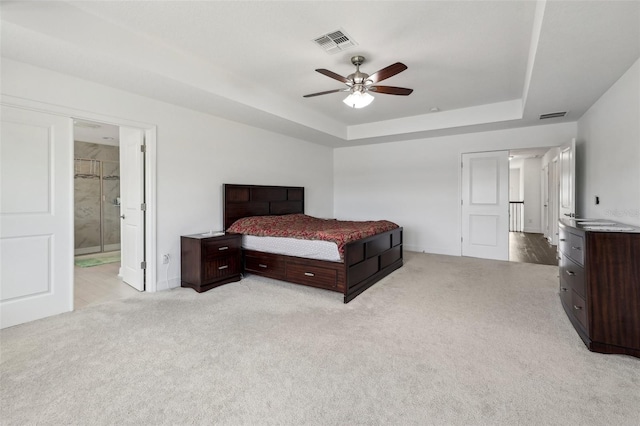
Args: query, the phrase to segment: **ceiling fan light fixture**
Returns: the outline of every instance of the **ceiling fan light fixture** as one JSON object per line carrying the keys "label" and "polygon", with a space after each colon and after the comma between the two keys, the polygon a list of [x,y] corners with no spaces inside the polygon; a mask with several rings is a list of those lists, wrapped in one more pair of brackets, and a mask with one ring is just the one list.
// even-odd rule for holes
{"label": "ceiling fan light fixture", "polygon": [[347,106],[358,109],[363,108],[371,104],[375,98],[367,92],[355,91],[350,94],[350,95],[346,97],[343,101]]}

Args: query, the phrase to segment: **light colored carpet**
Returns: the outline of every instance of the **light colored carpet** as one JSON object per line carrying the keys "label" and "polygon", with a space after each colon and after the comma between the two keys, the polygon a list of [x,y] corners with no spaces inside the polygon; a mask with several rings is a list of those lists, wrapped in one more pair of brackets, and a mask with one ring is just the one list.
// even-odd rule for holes
{"label": "light colored carpet", "polygon": [[626,356],[589,353],[566,318],[557,295],[557,271],[555,267],[411,253],[407,253],[405,266],[344,306],[340,294],[253,277],[200,294],[188,289],[141,295],[2,330],[1,374],[1,424],[75,424],[382,425],[640,425],[640,360]]}

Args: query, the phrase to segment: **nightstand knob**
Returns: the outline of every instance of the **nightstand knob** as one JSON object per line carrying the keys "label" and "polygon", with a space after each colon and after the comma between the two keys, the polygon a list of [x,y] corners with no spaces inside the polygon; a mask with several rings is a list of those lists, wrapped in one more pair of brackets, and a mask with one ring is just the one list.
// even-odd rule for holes
{"label": "nightstand knob", "polygon": [[228,267],[228,265],[226,265],[218,267],[219,270],[227,269]]}
{"label": "nightstand knob", "polygon": [[307,276],[312,277],[316,275],[314,274],[309,272],[305,272],[304,275]]}
{"label": "nightstand knob", "polygon": [[227,246],[223,246],[225,247],[219,247],[218,250],[220,251],[227,250],[230,248]]}
{"label": "nightstand knob", "polygon": [[267,265],[263,264],[262,264],[257,265],[261,268],[267,268]]}

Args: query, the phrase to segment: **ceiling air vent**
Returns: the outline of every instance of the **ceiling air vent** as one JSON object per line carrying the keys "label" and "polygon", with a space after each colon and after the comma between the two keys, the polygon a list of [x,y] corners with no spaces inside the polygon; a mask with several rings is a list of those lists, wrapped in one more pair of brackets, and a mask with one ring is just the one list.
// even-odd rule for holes
{"label": "ceiling air vent", "polygon": [[558,112],[543,114],[542,114],[538,117],[542,120],[543,119],[556,118],[563,117],[567,114],[566,110],[565,112]]}
{"label": "ceiling air vent", "polygon": [[337,30],[321,36],[314,39],[314,42],[324,50],[330,54],[336,53],[357,45],[354,40],[353,40],[342,30]]}

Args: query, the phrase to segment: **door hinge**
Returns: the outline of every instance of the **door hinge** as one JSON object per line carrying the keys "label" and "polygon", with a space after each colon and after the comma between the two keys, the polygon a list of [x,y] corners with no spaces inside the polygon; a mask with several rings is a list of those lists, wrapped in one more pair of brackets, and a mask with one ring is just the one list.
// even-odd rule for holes
{"label": "door hinge", "polygon": [[141,151],[142,153],[146,153],[146,146],[147,145],[143,144],[139,147],[141,147]]}
{"label": "door hinge", "polygon": [[461,242],[463,242],[463,237],[461,237]]}
{"label": "door hinge", "polygon": [[461,205],[463,205],[463,200],[461,198]]}
{"label": "door hinge", "polygon": [[146,261],[142,261],[140,266],[141,268],[142,269],[146,269],[147,264]]}
{"label": "door hinge", "polygon": [[146,203],[142,203],[141,205],[141,209],[142,211],[146,211]]}

